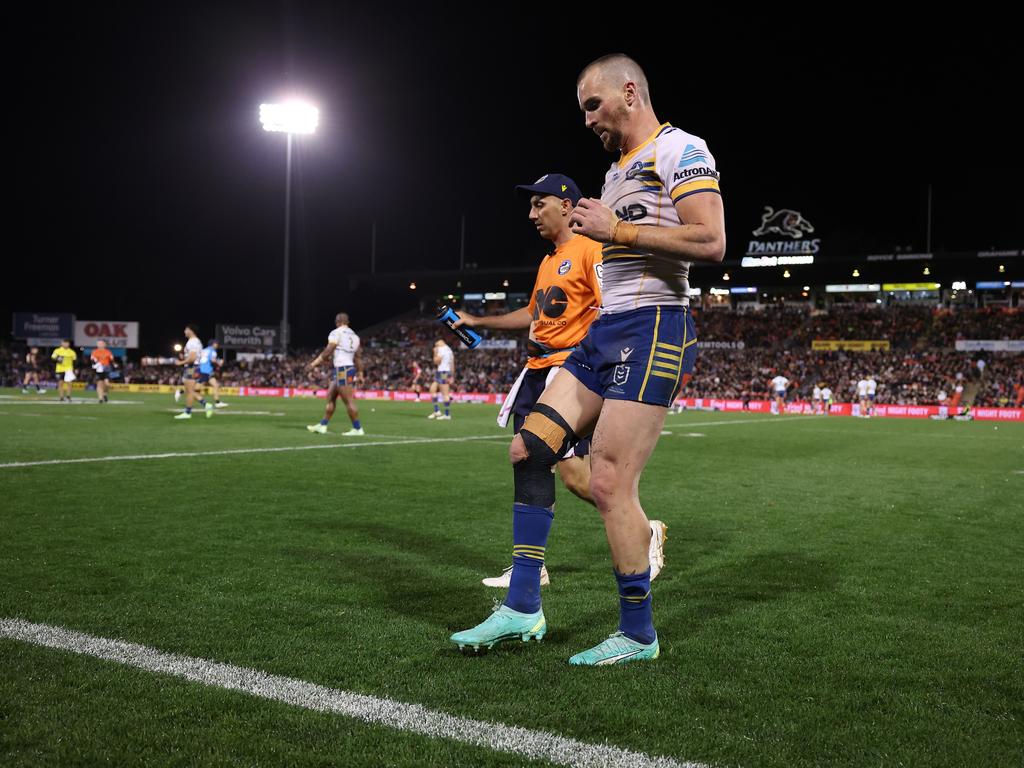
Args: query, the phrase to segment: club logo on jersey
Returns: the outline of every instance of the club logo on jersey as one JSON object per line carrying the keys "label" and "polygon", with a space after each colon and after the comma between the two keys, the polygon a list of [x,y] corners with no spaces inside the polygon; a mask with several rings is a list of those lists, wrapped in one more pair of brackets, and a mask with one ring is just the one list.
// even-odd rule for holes
{"label": "club logo on jersey", "polygon": [[559,265],[558,270],[558,275],[565,275],[571,270],[572,264],[571,260],[566,259]]}
{"label": "club logo on jersey", "polygon": [[629,357],[635,349],[627,347],[620,350],[620,355],[622,363],[623,362],[627,361]]}
{"label": "club logo on jersey", "polygon": [[642,219],[647,216],[647,211],[646,207],[638,203],[634,203],[623,207],[615,211],[615,215],[621,220],[626,221],[633,221]]}
{"label": "club logo on jersey", "polygon": [[613,372],[613,383],[620,386],[624,385],[628,381],[629,369],[624,363],[616,366]]}
{"label": "club logo on jersey", "polygon": [[644,168],[644,161],[637,161],[627,170],[626,175],[626,180],[631,180],[635,178]]}

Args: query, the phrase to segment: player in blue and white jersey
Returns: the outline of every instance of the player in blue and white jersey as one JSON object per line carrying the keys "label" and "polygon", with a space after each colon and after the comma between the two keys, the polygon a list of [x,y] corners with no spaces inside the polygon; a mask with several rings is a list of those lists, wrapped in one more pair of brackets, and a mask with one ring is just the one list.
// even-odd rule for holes
{"label": "player in blue and white jersey", "polygon": [[229,405],[221,402],[219,396],[220,386],[216,374],[222,364],[219,354],[219,341],[213,340],[210,344],[202,349],[199,357],[196,376],[197,388],[201,393],[203,386],[210,386],[213,396],[215,408],[223,408]]}
{"label": "player in blue and white jersey", "polygon": [[328,392],[324,418],[318,424],[306,426],[309,431],[326,435],[328,424],[335,411],[336,399],[340,396],[346,408],[352,427],[343,436],[364,436],[365,432],[362,427],[356,402],[354,388],[355,382],[363,380],[363,368],[359,336],[348,326],[349,318],[346,313],[339,313],[336,317],[336,328],[329,334],[327,347],[309,364],[308,369],[314,369],[330,356],[333,360],[334,373]]}
{"label": "player in blue and white jersey", "polygon": [[502,640],[540,638],[548,631],[540,600],[540,573],[553,516],[554,478],[551,470],[569,443],[593,433],[591,492],[605,524],[618,588],[619,629],[603,642],[568,659],[572,665],[605,665],[657,658],[661,649],[653,624],[648,551],[651,529],[637,496],[640,475],[660,436],[667,409],[695,364],[696,336],[688,305],[688,274],[691,261],[721,262],[725,251],[724,212],[715,162],[704,140],[656,119],[645,74],[634,60],[618,53],[591,62],[577,80],[578,101],[587,125],[600,139],[605,149],[620,155],[606,176],[600,200],[581,198],[571,217],[572,231],[603,243],[603,306],[580,347],[570,355],[512,441],[509,455],[514,467],[513,566],[509,590],[502,605],[480,625],[452,635],[451,641],[463,647],[489,647]]}
{"label": "player in blue and white jersey", "polygon": [[197,375],[196,368],[203,350],[203,345],[197,334],[197,326],[189,324],[184,330],[187,341],[184,348],[182,357],[175,363],[183,367],[182,380],[185,391],[185,400],[186,404],[184,412],[176,415],[174,419],[192,419],[192,406],[195,401],[204,408],[207,418],[211,417],[213,413],[213,403],[206,401],[197,391]]}
{"label": "player in blue and white jersey", "polygon": [[[453,351],[449,345],[441,339],[436,339],[433,351],[433,363],[435,367],[435,378],[430,387],[430,392],[434,407],[432,413],[428,415],[427,419],[447,420],[451,419],[450,411],[451,397],[450,391],[453,380],[455,364]],[[442,398],[444,406],[443,415],[440,410]]]}

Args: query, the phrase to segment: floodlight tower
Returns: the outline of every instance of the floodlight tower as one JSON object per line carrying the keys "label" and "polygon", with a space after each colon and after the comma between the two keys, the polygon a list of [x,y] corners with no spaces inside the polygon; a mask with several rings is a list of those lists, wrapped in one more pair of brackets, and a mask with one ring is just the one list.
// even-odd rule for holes
{"label": "floodlight tower", "polygon": [[287,138],[286,151],[285,216],[283,284],[283,300],[281,326],[281,348],[283,353],[287,354],[290,331],[288,321],[289,291],[290,217],[292,150],[293,134],[313,134],[318,124],[319,113],[316,107],[304,102],[289,101],[284,103],[260,105],[260,121],[265,131],[285,133]]}

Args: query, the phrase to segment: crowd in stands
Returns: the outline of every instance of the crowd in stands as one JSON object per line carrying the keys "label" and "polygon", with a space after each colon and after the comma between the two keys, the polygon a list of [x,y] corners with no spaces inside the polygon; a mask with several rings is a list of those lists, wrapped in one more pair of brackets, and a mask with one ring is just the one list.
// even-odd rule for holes
{"label": "crowd in stands", "polygon": [[[951,398],[958,387],[981,406],[1015,406],[1024,392],[1024,354],[1003,352],[958,352],[954,346],[957,339],[1024,339],[1024,312],[1017,310],[951,310],[917,306],[883,308],[876,305],[861,305],[822,312],[772,310],[743,313],[717,308],[695,312],[701,347],[695,372],[686,394],[696,397],[767,399],[770,380],[780,373],[791,380],[791,397],[808,399],[813,386],[826,383],[833,391],[836,402],[853,400],[858,378],[871,376],[878,382],[877,403],[920,404],[940,402],[940,392]],[[364,388],[386,390],[427,389],[433,378],[432,347],[436,338],[446,338],[456,352],[455,391],[505,393],[525,363],[525,348],[465,350],[432,316],[404,317],[363,331]],[[230,355],[217,376],[223,386],[322,388],[329,377],[329,366],[312,372],[307,367],[316,350],[296,350],[290,357],[244,361]],[[147,366],[128,361],[120,371],[126,383],[178,384],[181,370],[170,365]],[[817,352],[810,349],[813,339],[888,340],[890,351],[862,352]],[[20,386],[24,351],[12,348],[1,351],[0,376],[4,386]],[[522,340],[522,333],[503,333],[489,337]],[[79,373],[88,382],[92,375],[87,365]]]}

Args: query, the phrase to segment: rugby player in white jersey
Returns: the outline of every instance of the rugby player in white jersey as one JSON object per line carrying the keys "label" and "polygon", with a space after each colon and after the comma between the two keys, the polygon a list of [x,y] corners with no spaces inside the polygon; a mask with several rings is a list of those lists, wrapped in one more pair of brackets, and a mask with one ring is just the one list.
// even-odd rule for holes
{"label": "rugby player in white jersey", "polygon": [[876,397],[877,383],[871,375],[869,375],[866,380],[867,388],[867,414],[869,417],[874,415],[875,410],[874,405]]}
{"label": "rugby player in white jersey", "polygon": [[869,418],[868,391],[869,386],[867,378],[861,378],[856,385],[858,401],[858,410],[857,415],[863,418]]}
{"label": "rugby player in white jersey", "polygon": [[[453,350],[441,339],[437,339],[434,344],[432,361],[435,367],[435,377],[430,386],[430,392],[434,407],[432,413],[428,415],[427,419],[451,420],[450,409],[451,398],[450,391],[455,367]],[[442,414],[440,407],[443,398],[444,410]]]}
{"label": "rugby player in white jersey", "polygon": [[774,396],[772,408],[772,413],[779,415],[784,412],[784,405],[786,396],[790,382],[788,378],[780,374],[771,379],[771,388]]}
{"label": "rugby player in white jersey", "polygon": [[603,243],[603,306],[580,348],[570,355],[512,441],[509,455],[514,467],[513,573],[504,603],[481,624],[450,637],[459,647],[489,647],[502,640],[542,638],[548,629],[540,601],[540,573],[553,514],[554,478],[551,470],[566,448],[580,437],[593,433],[591,493],[604,521],[618,587],[619,627],[607,640],[568,659],[574,665],[607,665],[657,658],[661,648],[653,625],[648,548],[651,528],[638,499],[639,476],[661,434],[665,416],[696,356],[696,334],[687,304],[689,262],[721,262],[725,251],[724,212],[714,160],[704,140],[656,119],[645,75],[637,62],[619,53],[589,63],[577,80],[577,98],[588,128],[598,136],[606,150],[620,155],[607,174],[600,199],[581,198],[569,221],[572,231]]}
{"label": "rugby player in white jersey", "polygon": [[821,389],[822,397],[822,402],[823,412],[825,415],[829,415],[832,402],[832,390],[826,385]]}
{"label": "rugby player in white jersey", "polygon": [[820,384],[816,384],[813,388],[812,393],[812,412],[819,415],[822,411],[822,392]]}
{"label": "rugby player in white jersey", "polygon": [[185,410],[173,418],[180,420],[191,419],[193,402],[197,401],[204,409],[208,419],[213,415],[213,403],[206,401],[200,394],[197,398],[196,381],[196,368],[203,350],[203,345],[197,334],[196,326],[190,324],[184,328],[184,333],[187,339],[182,357],[175,363],[183,367],[182,377],[185,393]]}
{"label": "rugby player in white jersey", "polygon": [[365,432],[361,425],[354,390],[354,383],[363,380],[363,368],[359,336],[348,326],[349,318],[346,313],[338,313],[336,317],[336,328],[329,334],[327,347],[307,366],[310,370],[314,369],[329,357],[333,359],[334,374],[327,395],[327,402],[324,416],[318,424],[307,426],[308,431],[326,435],[329,422],[335,411],[337,398],[340,396],[345,406],[352,425],[351,429],[343,433],[343,436],[364,436]]}

